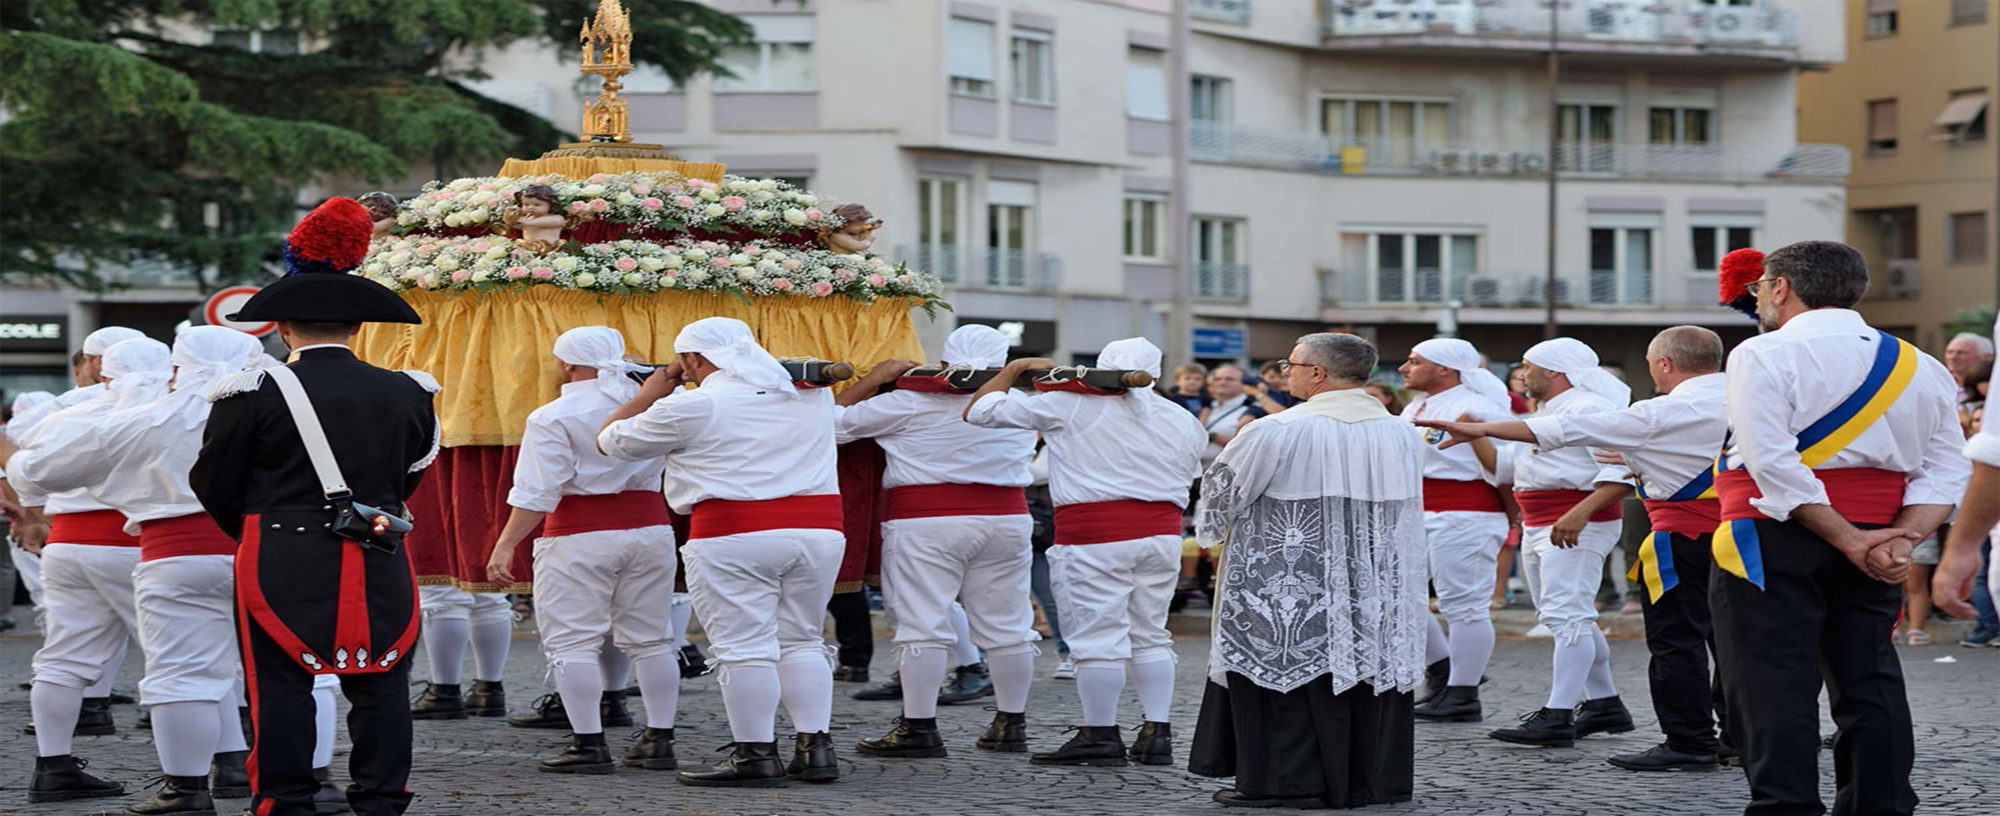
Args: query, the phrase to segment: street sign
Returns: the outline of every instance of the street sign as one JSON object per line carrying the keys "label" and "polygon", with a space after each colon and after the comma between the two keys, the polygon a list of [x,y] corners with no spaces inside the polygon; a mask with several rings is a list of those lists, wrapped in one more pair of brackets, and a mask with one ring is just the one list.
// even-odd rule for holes
{"label": "street sign", "polygon": [[1245,355],[1247,344],[1247,330],[1240,328],[1218,328],[1196,327],[1192,329],[1193,354],[1198,357],[1209,357],[1240,358]]}
{"label": "street sign", "polygon": [[249,299],[259,291],[259,287],[240,285],[222,289],[211,295],[203,306],[203,318],[208,325],[222,326],[245,332],[254,336],[263,337],[275,331],[277,323],[265,321],[242,322],[229,320],[224,316],[239,311]]}

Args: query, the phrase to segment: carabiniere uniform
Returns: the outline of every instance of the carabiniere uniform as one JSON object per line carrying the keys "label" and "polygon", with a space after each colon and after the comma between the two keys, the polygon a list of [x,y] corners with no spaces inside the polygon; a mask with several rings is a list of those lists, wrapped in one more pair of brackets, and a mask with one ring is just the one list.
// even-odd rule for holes
{"label": "carabiniere uniform", "polygon": [[[249,767],[257,816],[313,813],[314,676],[336,674],[352,707],[349,803],[358,814],[398,814],[408,807],[411,736],[406,667],[419,622],[413,571],[393,532],[369,547],[336,533],[337,509],[352,503],[398,515],[436,453],[437,425],[431,402],[437,386],[426,374],[381,369],[362,362],[344,345],[328,344],[295,349],[288,364],[316,414],[351,497],[329,497],[275,376],[249,370],[217,384],[201,456],[190,473],[191,485],[211,517],[240,543],[236,565],[238,624],[255,735]],[[293,273],[262,290],[230,319],[327,322],[421,322],[413,310],[385,287],[349,273],[367,248],[370,224],[358,203],[336,197],[307,216],[289,236],[285,254]]]}

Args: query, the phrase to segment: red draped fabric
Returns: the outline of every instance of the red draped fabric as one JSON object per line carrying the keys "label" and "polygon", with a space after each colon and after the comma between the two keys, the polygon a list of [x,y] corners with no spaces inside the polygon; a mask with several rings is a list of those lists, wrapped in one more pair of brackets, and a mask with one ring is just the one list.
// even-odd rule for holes
{"label": "red draped fabric", "polygon": [[879,584],[881,549],[881,521],[887,517],[887,491],[881,488],[886,455],[874,441],[863,439],[839,447],[838,471],[847,548],[835,584],[835,593],[862,591],[867,584]]}

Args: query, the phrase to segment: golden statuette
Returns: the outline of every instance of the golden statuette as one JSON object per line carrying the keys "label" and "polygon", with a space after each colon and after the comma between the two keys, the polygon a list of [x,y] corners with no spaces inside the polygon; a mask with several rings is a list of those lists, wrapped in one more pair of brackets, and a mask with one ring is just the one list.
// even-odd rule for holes
{"label": "golden statuette", "polygon": [[585,21],[579,36],[582,54],[581,73],[603,77],[602,93],[583,107],[581,138],[587,142],[630,143],[633,139],[629,125],[627,100],[618,93],[623,87],[619,79],[633,70],[630,54],[632,32],[628,14],[617,0],[601,0],[594,19]]}

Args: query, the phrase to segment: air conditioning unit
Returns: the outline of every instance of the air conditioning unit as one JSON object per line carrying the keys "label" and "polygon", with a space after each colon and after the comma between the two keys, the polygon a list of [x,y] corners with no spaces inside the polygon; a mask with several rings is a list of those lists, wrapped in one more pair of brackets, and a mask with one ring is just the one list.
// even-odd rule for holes
{"label": "air conditioning unit", "polygon": [[1917,298],[1920,293],[1920,269],[1918,261],[1911,259],[1889,261],[1879,287],[1871,287],[1880,293],[1878,298],[1894,300]]}
{"label": "air conditioning unit", "polygon": [[1465,295],[1467,305],[1482,307],[1500,307],[1502,299],[1501,283],[1497,278],[1481,276],[1469,279],[1466,284]]}

